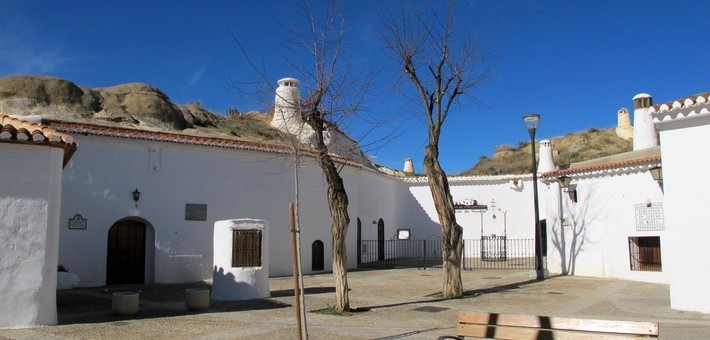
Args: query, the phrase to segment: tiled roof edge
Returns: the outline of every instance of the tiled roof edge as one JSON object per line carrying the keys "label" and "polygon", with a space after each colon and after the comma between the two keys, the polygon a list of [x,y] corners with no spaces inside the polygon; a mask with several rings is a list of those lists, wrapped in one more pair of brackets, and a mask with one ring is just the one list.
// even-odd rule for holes
{"label": "tiled roof edge", "polygon": [[72,136],[58,131],[44,125],[34,123],[6,115],[0,113],[0,142],[11,143],[39,145],[43,145],[64,149],[63,166],[65,166],[75,152],[77,147],[77,143]]}
{"label": "tiled roof edge", "polygon": [[539,177],[544,180],[556,179],[561,176],[583,177],[597,175],[633,172],[647,169],[661,164],[661,155],[636,159],[586,166],[582,167],[558,170],[544,173]]}
{"label": "tiled roof edge", "polygon": [[[183,134],[141,130],[137,129],[108,127],[99,125],[80,123],[75,123],[52,120],[45,120],[54,129],[68,133],[89,134],[99,136],[146,140],[153,141],[216,147],[271,153],[287,154],[291,153],[288,147],[280,145],[233,140],[221,138],[194,136]],[[348,158],[338,155],[330,154],[334,161],[343,164],[352,166],[358,168],[365,168],[365,165]],[[317,152],[313,150],[302,149],[300,154],[308,157],[317,158],[318,156]]]}
{"label": "tiled roof edge", "polygon": [[656,105],[651,107],[650,110],[655,122],[663,122],[680,118],[691,117],[710,113],[710,92],[706,92],[695,95],[669,102]]}
{"label": "tiled roof edge", "polygon": [[[464,176],[447,176],[449,184],[450,183],[477,182],[484,182],[507,181],[512,180],[523,179],[527,180],[532,178],[532,174],[507,174],[505,175],[486,175]],[[407,176],[399,178],[401,181],[407,183],[428,183],[428,176]]]}

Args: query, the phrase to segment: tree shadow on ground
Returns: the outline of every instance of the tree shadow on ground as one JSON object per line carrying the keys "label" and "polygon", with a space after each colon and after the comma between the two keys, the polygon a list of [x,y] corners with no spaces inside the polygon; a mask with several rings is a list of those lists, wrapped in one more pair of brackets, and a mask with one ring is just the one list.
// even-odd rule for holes
{"label": "tree shadow on ground", "polygon": [[464,291],[463,297],[450,299],[442,297],[440,292],[425,295],[426,299],[421,300],[413,299],[411,301],[407,301],[389,304],[366,306],[360,308],[368,310],[372,309],[393,307],[424,303],[442,302],[460,299],[470,299],[487,294],[515,290],[521,288],[526,285],[538,282],[540,281],[536,279],[533,279],[525,281],[498,286],[480,289],[470,290]]}

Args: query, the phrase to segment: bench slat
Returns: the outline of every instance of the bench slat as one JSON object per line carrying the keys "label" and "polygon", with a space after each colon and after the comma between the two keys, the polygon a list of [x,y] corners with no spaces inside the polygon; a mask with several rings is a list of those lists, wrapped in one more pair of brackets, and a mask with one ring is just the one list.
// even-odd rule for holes
{"label": "bench slat", "polygon": [[462,312],[459,312],[459,318],[458,322],[464,324],[473,324],[523,327],[547,329],[613,333],[641,335],[644,336],[658,336],[658,324],[653,322],[619,321],[607,320],[580,319],[543,316],[488,313],[484,312]]}
{"label": "bench slat", "polygon": [[494,326],[467,324],[459,324],[457,328],[457,334],[460,336],[480,338],[491,338],[496,339],[519,340],[525,339],[536,340],[574,340],[578,339],[583,340],[601,339],[610,340],[619,340],[640,339],[638,335],[624,334],[617,334],[567,331],[559,330],[549,330],[528,328],[501,326]]}

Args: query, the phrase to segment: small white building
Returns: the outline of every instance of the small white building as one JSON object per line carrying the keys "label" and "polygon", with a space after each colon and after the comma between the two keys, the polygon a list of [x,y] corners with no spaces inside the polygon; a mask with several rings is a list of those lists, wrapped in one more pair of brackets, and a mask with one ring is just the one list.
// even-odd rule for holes
{"label": "small white building", "polygon": [[[660,166],[661,160],[658,147],[651,148],[573,164],[566,169],[545,173],[542,178],[548,183],[543,193],[547,202],[548,268],[551,274],[576,275],[624,279],[660,283],[668,283],[668,272],[661,260],[661,244],[665,244],[666,231],[662,218],[664,201],[662,189],[650,175],[649,169]],[[570,182],[567,188],[562,187],[565,177]]]}
{"label": "small white building", "polygon": [[76,144],[71,137],[38,124],[0,114],[0,186],[2,192],[0,202],[0,328],[32,327],[57,324],[56,291],[60,219],[60,207],[62,186],[61,177],[63,165],[67,163],[76,149]]}

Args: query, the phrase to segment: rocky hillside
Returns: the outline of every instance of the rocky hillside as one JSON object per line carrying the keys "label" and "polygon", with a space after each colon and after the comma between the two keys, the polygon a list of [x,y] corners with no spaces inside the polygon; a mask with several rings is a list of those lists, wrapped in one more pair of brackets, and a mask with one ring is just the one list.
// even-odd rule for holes
{"label": "rocky hillside", "polygon": [[0,79],[0,113],[16,115],[38,115],[46,119],[157,131],[171,132],[266,142],[273,140],[278,133],[269,126],[270,115],[254,112],[247,114],[233,114],[225,117],[213,113],[201,107],[199,103],[190,103],[183,105],[174,103],[159,89],[143,83],[132,83],[94,89],[78,85],[66,80],[52,77],[40,76],[15,75]]}
{"label": "rocky hillside", "polygon": [[[587,131],[572,133],[559,137],[551,138],[553,153],[553,159],[558,166],[616,154],[632,150],[632,141],[623,139],[617,136],[614,128],[601,130],[592,128]],[[529,142],[521,142],[516,146],[505,145],[496,147],[492,158],[482,156],[474,167],[459,175],[487,175],[510,174],[522,174],[531,172],[531,150]]]}

